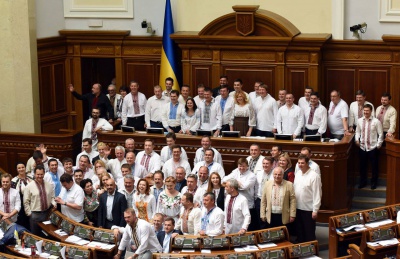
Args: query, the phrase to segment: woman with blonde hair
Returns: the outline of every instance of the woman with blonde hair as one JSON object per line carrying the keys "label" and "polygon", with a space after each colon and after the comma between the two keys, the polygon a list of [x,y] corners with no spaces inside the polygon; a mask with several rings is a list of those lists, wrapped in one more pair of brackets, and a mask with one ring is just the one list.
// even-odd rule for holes
{"label": "woman with blonde hair", "polygon": [[254,110],[247,97],[244,92],[237,92],[234,97],[235,103],[229,123],[231,131],[240,131],[241,135],[249,137],[252,133],[253,127],[257,126],[256,125],[256,120]]}
{"label": "woman with blonde hair", "polygon": [[295,178],[294,169],[293,171],[291,160],[288,154],[286,153],[284,153],[280,155],[279,160],[278,162],[280,167],[283,168],[284,172],[283,179],[289,181],[293,183]]}
{"label": "woman with blonde hair", "polygon": [[145,220],[148,222],[151,220],[156,212],[156,204],[154,195],[150,194],[150,186],[148,182],[144,179],[140,179],[137,184],[137,186],[136,190],[137,190],[133,196],[133,206],[132,206],[135,211],[138,218]]}
{"label": "woman with blonde hair", "polygon": [[180,192],[175,189],[176,183],[176,179],[172,176],[170,176],[165,179],[165,190],[161,192],[158,198],[158,202],[156,212],[163,214],[166,217],[170,217],[174,218],[176,222],[179,218],[179,216],[181,205],[181,198],[182,196]]}

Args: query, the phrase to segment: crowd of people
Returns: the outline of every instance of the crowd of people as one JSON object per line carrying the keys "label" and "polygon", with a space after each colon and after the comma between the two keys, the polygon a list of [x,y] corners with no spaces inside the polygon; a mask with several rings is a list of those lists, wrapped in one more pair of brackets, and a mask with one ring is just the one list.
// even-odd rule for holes
{"label": "crowd of people", "polygon": [[[219,87],[212,89],[199,85],[197,97],[189,97],[190,88],[186,85],[182,86],[181,93],[173,89],[173,80],[167,77],[164,92],[159,85],[154,87],[154,96],[148,99],[138,91],[140,85],[132,80],[129,95],[126,87],[122,87],[118,96],[114,85],[108,86],[109,94],[104,100],[99,83],[92,86],[92,94],[78,95],[71,84],[69,88],[76,98],[89,101],[92,116],[86,123],[83,132],[82,151],[75,159],[67,158],[60,160],[47,156],[47,148],[42,144],[36,146],[32,156],[26,164],[21,162],[16,165],[17,177],[6,174],[1,175],[2,191],[0,195],[4,202],[0,206],[0,215],[25,227],[37,235],[42,235],[37,222],[45,221],[50,210],[57,209],[74,221],[98,227],[114,229],[115,234],[121,237],[117,259],[125,250],[134,251],[134,257],[150,258],[152,252],[169,252],[171,238],[178,234],[217,236],[223,234],[238,233],[286,225],[299,242],[315,240],[315,227],[322,196],[321,171],[317,163],[311,160],[311,150],[307,147],[302,148],[294,166],[290,157],[278,144],[269,149],[270,156],[263,156],[261,146],[253,143],[249,148],[249,157],[238,158],[236,170],[225,172],[222,156],[212,145],[211,136],[203,136],[193,162],[189,161],[185,149],[177,143],[176,133],[194,135],[198,129],[213,130],[215,137],[226,131],[240,131],[243,136],[261,136],[270,137],[276,134],[290,134],[295,138],[304,135],[325,135],[328,128],[331,138],[339,139],[354,132],[356,144],[360,146],[361,176],[359,188],[364,188],[367,182],[366,175],[367,158],[372,164],[371,188],[375,190],[378,176],[377,151],[383,144],[384,136],[392,137],[396,128],[396,111],[390,104],[391,95],[384,93],[376,112],[361,90],[356,93],[356,101],[349,107],[336,90],[331,92],[331,102],[328,110],[321,104],[318,94],[309,87],[305,88],[305,94],[296,105],[292,94],[280,89],[278,101],[268,94],[268,86],[259,81],[254,84],[254,92],[247,93],[242,90],[243,82],[239,79],[235,80],[232,89],[228,86],[228,77],[221,76]],[[166,132],[166,143],[159,155],[154,149],[153,139],[145,139],[143,152],[136,150],[134,138],[126,139],[124,146],[116,146],[113,152],[105,143],[97,141],[97,131],[102,130],[112,130],[115,120],[141,131],[149,127],[164,128]]]}

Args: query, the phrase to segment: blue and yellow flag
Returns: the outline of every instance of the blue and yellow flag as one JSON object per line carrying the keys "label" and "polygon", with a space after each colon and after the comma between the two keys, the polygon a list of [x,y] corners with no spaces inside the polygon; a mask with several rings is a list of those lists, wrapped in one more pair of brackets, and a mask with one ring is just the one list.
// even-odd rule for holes
{"label": "blue and yellow flag", "polygon": [[177,58],[175,57],[175,53],[177,53],[178,49],[174,41],[169,36],[174,33],[174,28],[170,0],[166,0],[165,15],[164,19],[163,36],[161,57],[160,76],[159,83],[162,88],[165,89],[165,80],[168,76],[174,79],[174,84],[173,89],[180,90],[180,76],[179,65],[178,67],[179,62]]}

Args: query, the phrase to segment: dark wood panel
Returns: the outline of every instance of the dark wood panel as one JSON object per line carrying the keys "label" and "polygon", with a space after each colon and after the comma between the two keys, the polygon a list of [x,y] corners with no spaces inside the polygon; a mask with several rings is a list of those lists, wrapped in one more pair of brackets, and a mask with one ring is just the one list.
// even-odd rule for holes
{"label": "dark wood panel", "polygon": [[40,98],[41,116],[49,115],[53,113],[53,109],[52,100],[53,96],[52,94],[54,87],[53,83],[52,85],[53,79],[53,73],[52,64],[46,64],[39,67],[39,71],[40,71],[39,75],[40,89]]}
{"label": "dark wood panel", "polygon": [[382,93],[386,92],[390,92],[389,77],[390,71],[387,69],[381,70],[383,69],[365,69],[361,68],[359,72],[359,89],[361,89],[365,92],[367,96],[367,100],[374,104],[375,108],[379,106],[381,103],[380,101]]}
{"label": "dark wood panel", "polygon": [[354,93],[355,93],[354,89],[356,81],[356,71],[357,70],[353,69],[328,68],[326,71],[326,85],[325,104],[327,108],[329,108],[330,98],[330,92],[333,90],[337,90],[341,92],[341,98],[345,100],[349,105],[354,99]]}
{"label": "dark wood panel", "polygon": [[129,86],[129,82],[132,80],[139,82],[140,89],[138,90],[141,92],[148,98],[155,94],[153,90],[154,85],[158,84],[158,81],[155,81],[155,72],[157,67],[155,63],[141,62],[136,62],[127,60],[129,61],[125,61],[125,71],[126,69],[125,81],[127,82],[127,86]]}
{"label": "dark wood panel", "polygon": [[9,164],[8,153],[6,152],[0,152],[0,165],[1,165],[0,167],[3,168],[4,172],[10,173],[12,171],[9,171]]}
{"label": "dark wood panel", "polygon": [[304,96],[304,90],[306,85],[307,87],[308,75],[308,69],[306,68],[295,68],[289,67],[287,70],[287,76],[286,80],[288,88],[286,89],[288,92],[293,94],[295,98],[295,102],[296,104],[300,97]]}
{"label": "dark wood panel", "polygon": [[65,80],[65,67],[64,62],[56,64],[53,65],[54,83],[54,98],[52,99],[55,103],[54,104],[54,111],[57,112],[65,112],[67,108],[66,103],[66,95],[67,91],[66,86],[67,84]]}
{"label": "dark wood panel", "polygon": [[192,75],[191,87],[193,91],[193,96],[197,95],[197,90],[196,88],[198,84],[202,84],[207,87],[212,87],[211,76],[211,65],[192,65]]}
{"label": "dark wood panel", "polygon": [[42,133],[45,134],[56,134],[60,132],[60,129],[66,129],[68,128],[68,124],[64,116],[62,117],[52,118],[50,119],[42,120]]}

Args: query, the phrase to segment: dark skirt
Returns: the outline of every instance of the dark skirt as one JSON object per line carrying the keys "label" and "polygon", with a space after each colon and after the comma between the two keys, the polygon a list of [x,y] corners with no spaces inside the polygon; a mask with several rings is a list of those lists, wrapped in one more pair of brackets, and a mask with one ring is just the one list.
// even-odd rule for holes
{"label": "dark skirt", "polygon": [[234,131],[240,131],[241,135],[242,136],[246,136],[247,133],[249,129],[248,121],[249,123],[249,117],[234,117],[234,121],[233,128]]}

